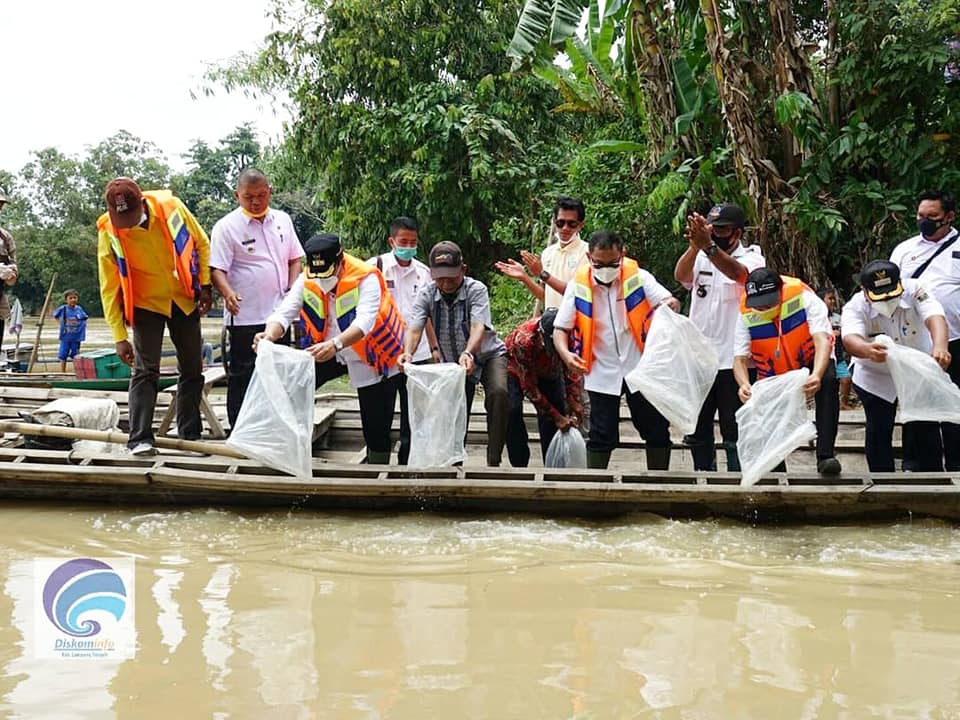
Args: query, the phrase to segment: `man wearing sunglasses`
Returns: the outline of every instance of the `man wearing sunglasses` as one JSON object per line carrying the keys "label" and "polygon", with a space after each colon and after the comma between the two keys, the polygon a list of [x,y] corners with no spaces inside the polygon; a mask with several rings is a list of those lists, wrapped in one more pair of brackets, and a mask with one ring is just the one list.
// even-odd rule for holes
{"label": "man wearing sunglasses", "polygon": [[679,302],[647,271],[640,269],[637,261],[625,256],[624,240],[614,232],[600,231],[592,234],[589,240],[588,264],[581,267],[568,285],[554,323],[554,345],[561,359],[572,371],[584,373],[591,406],[591,421],[587,443],[588,468],[606,469],[612,453],[619,443],[619,419],[620,399],[625,393],[633,424],[645,441],[648,470],[665,470],[669,468],[671,443],[668,422],[639,392],[631,393],[623,379],[639,362],[655,308],[664,303],[679,311]]}
{"label": "man wearing sunglasses", "polygon": [[[556,241],[545,248],[541,256],[525,251],[521,251],[522,264],[513,259],[494,264],[503,274],[523,282],[537,299],[539,308],[559,307],[566,287],[584,261],[587,253],[587,243],[579,236],[585,220],[585,207],[580,199],[562,195],[557,198],[553,211],[552,233]],[[533,277],[527,274],[528,269]]]}
{"label": "man wearing sunglasses", "polygon": [[739,301],[747,275],[766,264],[758,246],[744,246],[742,242],[747,218],[742,208],[736,204],[726,203],[713,207],[705,218],[695,212],[688,217],[685,237],[690,245],[676,263],[674,277],[691,293],[690,320],[714,345],[720,362],[717,377],[702,406],[695,431],[688,439],[696,470],[713,471],[717,469],[714,436],[714,417],[719,412],[720,429],[727,461],[726,469],[734,473],[740,470],[736,446],[739,434],[734,413],[742,406],[738,394],[738,385],[733,373],[733,354],[735,330],[740,318]]}

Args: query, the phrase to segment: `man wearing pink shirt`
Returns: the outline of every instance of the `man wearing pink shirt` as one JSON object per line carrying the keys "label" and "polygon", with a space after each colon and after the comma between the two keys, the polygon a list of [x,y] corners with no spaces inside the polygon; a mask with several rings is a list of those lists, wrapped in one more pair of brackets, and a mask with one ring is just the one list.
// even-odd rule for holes
{"label": "man wearing pink shirt", "polygon": [[247,168],[239,174],[235,196],[240,206],[216,222],[211,235],[211,274],[212,282],[224,300],[227,329],[230,335],[230,356],[227,401],[227,411],[230,427],[234,425],[254,369],[255,355],[252,348],[254,335],[265,330],[265,321],[300,274],[304,253],[289,216],[283,212],[269,207],[271,188],[265,175],[255,168]]}

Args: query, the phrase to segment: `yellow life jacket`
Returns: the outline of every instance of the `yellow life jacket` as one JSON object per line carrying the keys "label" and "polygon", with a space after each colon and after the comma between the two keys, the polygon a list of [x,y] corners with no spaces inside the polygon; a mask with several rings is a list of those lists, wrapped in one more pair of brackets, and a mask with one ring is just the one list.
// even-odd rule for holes
{"label": "yellow life jacket", "polygon": [[[401,315],[386,287],[382,274],[374,266],[348,254],[344,254],[344,266],[336,287],[334,305],[334,315],[340,332],[345,331],[354,321],[360,296],[359,284],[368,274],[375,273],[380,284],[380,303],[373,329],[359,341],[351,346],[360,358],[380,374],[385,376],[396,363],[403,349],[405,325]],[[322,341],[325,336],[327,317],[327,296],[318,283],[307,277],[304,282],[303,303],[299,319],[301,326],[301,347],[307,347]]]}
{"label": "yellow life jacket", "polygon": [[[194,238],[190,233],[183,217],[180,204],[169,190],[143,191],[144,197],[154,217],[158,220],[173,255],[175,272],[185,292],[196,299],[200,291],[199,260]],[[122,311],[127,324],[132,327],[136,297],[134,291],[130,269],[127,262],[125,249],[129,241],[129,229],[114,229],[108,213],[104,213],[97,221],[98,231],[108,233],[120,277]]]}

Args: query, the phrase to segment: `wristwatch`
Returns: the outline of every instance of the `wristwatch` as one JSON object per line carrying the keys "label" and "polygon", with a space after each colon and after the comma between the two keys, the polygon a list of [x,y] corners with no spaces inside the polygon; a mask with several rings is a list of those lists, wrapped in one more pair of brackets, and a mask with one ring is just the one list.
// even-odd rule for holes
{"label": "wristwatch", "polygon": [[342,341],[339,336],[335,336],[331,341],[335,347],[338,352],[343,350],[344,346]]}
{"label": "wristwatch", "polygon": [[547,282],[550,277],[550,273],[546,270],[542,270],[539,275],[540,280],[544,281],[542,282]]}
{"label": "wristwatch", "polygon": [[716,254],[719,250],[719,246],[715,243],[711,241],[711,244],[704,249],[704,253],[709,257],[711,257]]}

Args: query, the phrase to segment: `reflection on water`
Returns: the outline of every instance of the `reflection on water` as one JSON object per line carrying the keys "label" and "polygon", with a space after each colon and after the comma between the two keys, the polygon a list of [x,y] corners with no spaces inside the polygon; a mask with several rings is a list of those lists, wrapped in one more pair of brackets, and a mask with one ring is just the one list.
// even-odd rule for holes
{"label": "reflection on water", "polygon": [[[214,510],[134,512],[98,508],[10,505],[0,508],[0,665],[0,716],[27,718],[313,718],[781,718],[960,718],[960,614],[958,608],[960,536],[954,526],[928,521],[879,526],[758,528],[720,521],[678,522],[643,515],[606,522],[498,516],[489,518],[422,515],[239,513]],[[136,559],[137,658],[119,663],[37,660],[31,656],[32,558],[130,555]]]}

